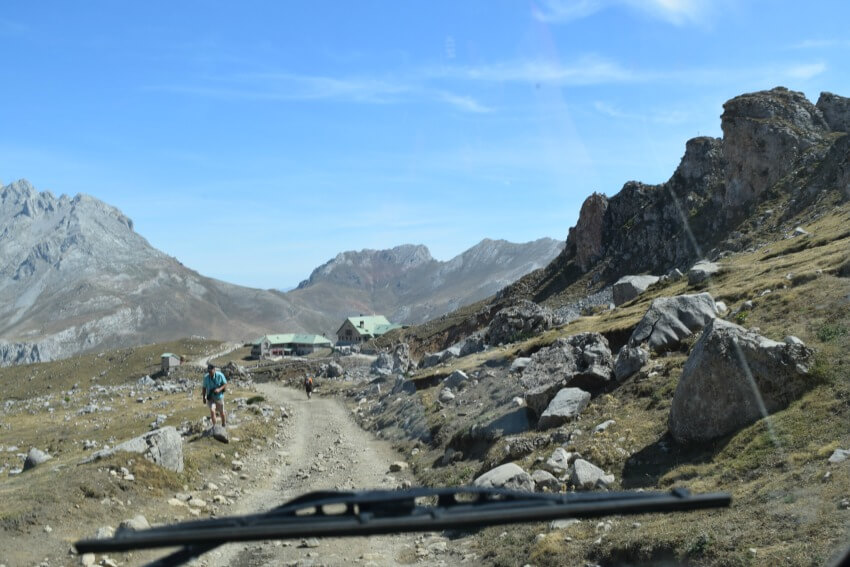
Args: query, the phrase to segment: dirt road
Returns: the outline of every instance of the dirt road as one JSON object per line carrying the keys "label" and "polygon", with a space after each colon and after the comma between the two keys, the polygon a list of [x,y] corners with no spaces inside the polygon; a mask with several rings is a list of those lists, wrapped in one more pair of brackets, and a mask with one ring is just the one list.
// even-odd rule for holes
{"label": "dirt road", "polygon": [[[231,513],[238,514],[269,509],[298,495],[319,489],[396,488],[404,480],[403,473],[388,473],[390,464],[401,459],[386,442],[378,440],[357,426],[340,401],[315,395],[308,401],[303,391],[292,390],[273,384],[262,384],[257,387],[271,405],[286,405],[291,414],[279,430],[275,441],[271,441],[267,452],[247,459],[245,469],[262,479],[239,502]],[[311,541],[261,542],[254,544],[231,544],[205,555],[198,563],[211,566],[302,565],[372,565],[379,566],[415,563],[419,565],[447,565],[462,561],[461,557],[450,557],[446,539],[437,535],[407,535],[352,538],[331,538]]]}

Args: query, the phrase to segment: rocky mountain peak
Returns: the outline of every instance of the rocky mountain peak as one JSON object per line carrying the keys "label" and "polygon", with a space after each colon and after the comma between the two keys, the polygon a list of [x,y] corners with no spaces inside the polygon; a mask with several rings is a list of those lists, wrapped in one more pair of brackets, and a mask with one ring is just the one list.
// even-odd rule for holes
{"label": "rocky mountain peak", "polygon": [[745,94],[734,98],[724,104],[724,111],[721,117],[721,126],[724,134],[723,149],[726,162],[726,188],[724,202],[728,215],[732,216],[759,198],[764,191],[786,175],[800,158],[823,139],[830,129],[821,111],[807,99],[803,93],[778,87],[771,90]]}

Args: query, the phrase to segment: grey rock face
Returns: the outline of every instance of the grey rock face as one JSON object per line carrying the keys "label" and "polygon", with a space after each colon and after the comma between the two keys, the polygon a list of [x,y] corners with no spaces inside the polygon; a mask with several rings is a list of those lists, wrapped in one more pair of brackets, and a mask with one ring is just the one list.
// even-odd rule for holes
{"label": "grey rock face", "polygon": [[607,340],[600,333],[583,333],[569,337],[558,339],[552,345],[533,354],[519,381],[526,391],[526,400],[530,409],[540,415],[560,389],[568,386],[581,388],[587,391],[595,392],[603,390],[613,379],[613,361]]}
{"label": "grey rock face", "polygon": [[565,388],[560,390],[541,415],[537,425],[541,429],[559,426],[575,418],[588,404],[591,398],[591,394],[578,388]]}
{"label": "grey rock face", "polygon": [[497,312],[490,324],[488,332],[488,344],[493,345],[512,343],[521,337],[526,337],[538,334],[552,327],[555,321],[555,317],[552,311],[527,300],[522,300],[517,304]]}
{"label": "grey rock face", "polygon": [[803,393],[809,386],[808,372],[813,352],[804,346],[773,341],[732,323],[716,319],[708,324],[688,359],[673,398],[669,419],[669,429],[674,438],[681,443],[701,442],[729,434],[763,417],[765,412],[771,413],[783,408]]}
{"label": "grey rock face", "polygon": [[580,212],[579,219],[575,227],[570,228],[567,241],[567,248],[574,251],[578,264],[585,273],[600,258],[604,250],[603,233],[605,213],[608,207],[608,199],[602,194],[594,193],[584,201]]}
{"label": "grey rock face", "polygon": [[830,129],[837,132],[850,132],[850,98],[840,96],[827,92],[822,92],[819,97],[816,106],[821,112]]}
{"label": "grey rock face", "polygon": [[529,492],[534,491],[535,486],[531,476],[520,467],[514,463],[506,463],[487,472],[475,479],[473,483],[475,486],[486,487],[501,488],[525,491]]}
{"label": "grey rock face", "polygon": [[614,306],[618,306],[637,297],[645,291],[650,286],[658,281],[660,277],[649,275],[631,275],[624,276],[617,281],[612,288]]}
{"label": "grey rock face", "polygon": [[460,347],[454,346],[436,353],[427,353],[421,360],[419,366],[421,368],[428,368],[442,363],[457,357],[460,356]]}
{"label": "grey rock face", "polygon": [[614,483],[614,479],[613,475],[606,475],[602,469],[583,459],[577,459],[574,464],[570,479],[571,484],[578,490],[588,490],[597,487],[607,487]]}
{"label": "grey rock face", "polygon": [[128,452],[140,454],[148,460],[169,470],[176,472],[183,472],[183,461],[182,438],[174,426],[168,426],[147,433],[120,444],[111,449],[95,452],[81,463],[86,463],[110,456],[118,452]]}
{"label": "grey rock face", "polygon": [[720,272],[721,268],[718,264],[709,261],[701,260],[692,266],[688,271],[687,275],[689,285],[694,285],[705,281]]}
{"label": "grey rock face", "polygon": [[832,464],[836,464],[844,462],[850,459],[850,450],[836,449],[829,458],[828,462]]}
{"label": "grey rock face", "polygon": [[409,371],[413,366],[410,359],[409,345],[406,343],[399,343],[394,348],[392,352],[393,372],[403,374]]}
{"label": "grey rock face", "polygon": [[52,458],[50,455],[36,448],[31,448],[28,453],[24,462],[23,469],[25,471],[34,468]]}
{"label": "grey rock face", "polygon": [[780,87],[767,91],[763,91],[741,95],[725,102],[721,125],[724,135],[723,151],[727,164],[724,203],[725,210],[731,215],[739,214],[758,198],[769,187],[789,172],[801,155],[818,142],[830,131],[822,113],[801,93]]}
{"label": "grey rock face", "polygon": [[653,300],[652,304],[633,332],[629,340],[629,345],[636,346],[646,341],[652,350],[660,351],[674,347],[686,337],[701,329],[716,317],[716,305],[710,294],[706,293],[691,295],[684,295]]}
{"label": "grey rock face", "polygon": [[622,346],[617,355],[614,366],[614,377],[619,381],[629,377],[642,368],[648,361],[650,356],[648,351],[640,347],[629,345]]}

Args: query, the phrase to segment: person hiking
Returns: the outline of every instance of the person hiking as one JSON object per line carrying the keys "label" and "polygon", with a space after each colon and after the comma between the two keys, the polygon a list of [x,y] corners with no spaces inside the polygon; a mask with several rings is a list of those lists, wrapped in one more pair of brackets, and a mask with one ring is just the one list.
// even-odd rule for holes
{"label": "person hiking", "polygon": [[314,385],[312,377],[308,376],[305,379],[304,384],[308,399],[310,400]]}
{"label": "person hiking", "polygon": [[203,379],[202,394],[205,405],[209,406],[211,422],[214,428],[216,424],[216,409],[221,418],[221,425],[226,428],[226,415],[223,405],[223,394],[226,389],[227,383],[227,379],[221,372],[217,371],[213,364],[208,364],[207,371]]}

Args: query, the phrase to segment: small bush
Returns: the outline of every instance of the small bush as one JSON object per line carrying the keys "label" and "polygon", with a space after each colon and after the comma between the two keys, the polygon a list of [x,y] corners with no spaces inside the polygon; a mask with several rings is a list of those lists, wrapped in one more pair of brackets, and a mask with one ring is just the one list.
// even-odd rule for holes
{"label": "small bush", "polygon": [[250,398],[245,402],[249,405],[252,405],[258,403],[264,402],[265,398],[262,396],[254,396]]}
{"label": "small bush", "polygon": [[837,338],[842,337],[848,334],[848,328],[839,323],[826,323],[817,330],[818,339],[823,342],[829,342]]}

